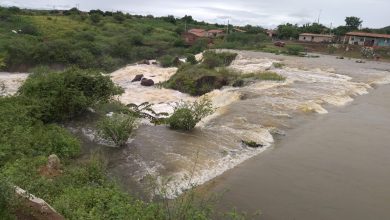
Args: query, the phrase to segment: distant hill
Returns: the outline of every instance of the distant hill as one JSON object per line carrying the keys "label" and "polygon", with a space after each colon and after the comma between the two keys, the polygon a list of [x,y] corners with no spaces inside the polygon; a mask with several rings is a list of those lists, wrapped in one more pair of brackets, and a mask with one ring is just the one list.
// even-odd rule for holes
{"label": "distant hill", "polygon": [[383,33],[390,34],[390,26],[385,27],[377,30]]}

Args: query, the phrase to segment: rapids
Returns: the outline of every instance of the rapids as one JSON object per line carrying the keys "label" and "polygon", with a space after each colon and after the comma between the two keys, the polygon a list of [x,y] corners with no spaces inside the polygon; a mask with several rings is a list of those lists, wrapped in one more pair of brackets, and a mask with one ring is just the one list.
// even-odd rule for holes
{"label": "rapids", "polygon": [[[271,147],[274,139],[281,137],[302,117],[312,117],[316,114],[326,114],[330,108],[340,107],[352,102],[355,96],[366,94],[378,85],[390,83],[389,64],[370,61],[359,65],[353,59],[338,60],[334,57],[322,55],[318,58],[293,57],[255,52],[238,51],[237,58],[230,67],[243,73],[270,70],[286,77],[284,82],[260,81],[241,88],[225,87],[207,94],[217,109],[215,113],[201,121],[192,132],[173,131],[164,126],[155,126],[141,123],[134,138],[126,148],[111,148],[105,151],[112,175],[120,180],[124,188],[134,192],[150,192],[147,186],[150,179],[160,187],[157,193],[164,192],[163,196],[173,198],[188,188],[204,183]],[[142,87],[139,82],[131,82],[135,75],[141,74],[157,83],[165,81],[176,72],[176,68],[161,68],[155,65],[129,65],[110,74],[113,81],[125,89],[125,93],[117,98],[122,102],[139,104],[147,101],[154,104],[155,111],[171,113],[176,102],[181,101],[192,101],[197,98],[173,90],[154,87]],[[95,133],[91,128],[80,126],[73,129],[80,131],[91,151],[108,144],[95,137]],[[7,74],[0,74],[0,81],[5,81],[7,94],[12,94],[27,75],[20,75],[19,81]],[[242,144],[242,140],[254,141],[264,146],[260,148],[251,148]],[[286,65],[282,68],[274,68],[272,64],[279,62]]]}
{"label": "rapids", "polygon": [[[244,73],[258,71],[271,70],[288,78],[284,82],[262,81],[241,88],[225,87],[207,94],[217,108],[216,112],[199,123],[193,132],[182,132],[169,130],[164,126],[151,126],[145,125],[140,127],[132,144],[118,153],[112,163],[113,170],[124,180],[139,189],[144,188],[145,183],[150,176],[163,188],[164,196],[172,198],[179,194],[184,190],[203,183],[238,165],[244,161],[264,151],[272,145],[275,136],[283,135],[293,124],[293,119],[315,114],[326,114],[331,106],[338,107],[351,103],[355,96],[367,94],[376,84],[387,83],[389,74],[387,70],[379,70],[372,67],[360,66],[352,60],[347,60],[348,64],[331,65],[338,60],[333,57],[327,56],[315,59],[278,56],[249,52],[239,52],[238,58],[229,67]],[[164,81],[175,72],[175,68],[164,69],[154,66],[145,65],[141,66],[130,66],[112,73],[113,80],[126,89],[126,93],[118,99],[124,102],[137,102],[148,101],[158,105],[156,109],[171,112],[173,104],[180,100],[190,101],[196,99],[180,92],[164,89],[143,87],[136,83],[129,83],[135,74],[142,73],[148,77],[155,76],[156,82]],[[240,140],[249,140],[263,144],[263,148],[250,148],[243,145]],[[330,64],[317,66],[309,65],[311,61],[317,62],[325,59]],[[360,74],[356,78],[345,69],[349,65]],[[283,68],[274,68],[272,64],[277,62],[282,62],[288,64]]]}

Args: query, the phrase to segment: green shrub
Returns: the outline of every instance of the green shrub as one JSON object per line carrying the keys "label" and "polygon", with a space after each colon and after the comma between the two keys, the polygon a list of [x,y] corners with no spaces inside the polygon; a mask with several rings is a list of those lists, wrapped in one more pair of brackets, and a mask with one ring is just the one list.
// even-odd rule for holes
{"label": "green shrub", "polygon": [[212,102],[206,97],[204,97],[199,100],[192,103],[181,103],[175,108],[174,112],[167,120],[168,125],[171,129],[180,130],[188,130],[186,131],[192,130],[201,119],[213,113],[214,110],[212,106]]}
{"label": "green shrub", "polygon": [[284,68],[282,67],[286,65],[284,63],[274,62],[272,65],[276,68]]}
{"label": "green shrub", "polygon": [[187,56],[186,61],[187,62],[194,65],[198,63],[198,62],[193,54],[191,54]]}
{"label": "green shrub", "polygon": [[52,72],[44,74],[34,74],[29,77],[19,90],[19,94],[26,97],[38,100],[41,107],[41,119],[46,122],[69,120],[83,113],[90,107],[100,102],[105,102],[110,100],[112,96],[120,94],[123,90],[115,85],[108,76],[105,76],[97,72],[89,70],[82,70],[73,68],[62,72]]}
{"label": "green shrub", "polygon": [[177,109],[175,109],[175,110],[171,117],[169,117],[168,122],[169,126],[171,129],[182,130],[189,130],[193,129],[196,125],[196,122],[194,118],[193,113],[190,108],[185,107],[181,107]]}
{"label": "green shrub", "polygon": [[70,158],[75,156],[79,153],[80,147],[79,141],[73,137],[67,130],[57,125],[52,124],[46,125],[42,123],[39,119],[41,116],[41,103],[31,98],[14,96],[0,98],[0,133],[2,134],[0,137],[0,167],[5,163],[21,157],[29,157],[39,155],[45,155],[47,156],[54,153],[63,158]]}
{"label": "green shrub", "polygon": [[94,13],[90,15],[90,18],[92,22],[96,24],[100,22],[102,20],[102,16],[96,13]]}
{"label": "green shrub", "polygon": [[198,39],[191,47],[190,49],[189,47],[189,52],[195,54],[202,52],[206,49],[207,49],[208,45],[208,41],[205,39]]}
{"label": "green shrub", "polygon": [[262,80],[279,81],[283,81],[286,79],[285,77],[278,74],[274,72],[268,71],[264,71],[266,72],[260,72],[244,74],[239,78],[243,79],[247,79],[250,78],[256,80]]}
{"label": "green shrub", "polygon": [[125,114],[121,114],[115,113],[111,116],[107,116],[102,119],[98,124],[99,134],[104,138],[114,142],[118,147],[124,146],[131,135],[136,126],[136,118]]}
{"label": "green shrub", "polygon": [[203,64],[207,66],[208,68],[212,68],[226,66],[230,65],[233,62],[237,55],[236,53],[224,52],[218,53],[214,51],[207,51],[203,53]]}
{"label": "green shrub", "polygon": [[176,59],[172,56],[168,55],[163,55],[165,56],[160,57],[158,60],[161,66],[164,67],[170,67],[174,65],[174,59]]}
{"label": "green shrub", "polygon": [[304,53],[304,47],[299,45],[287,45],[286,47],[287,49],[287,53],[290,55],[300,55],[303,51]]}
{"label": "green shrub", "polygon": [[23,34],[34,35],[38,35],[39,33],[37,28],[33,25],[29,24],[26,24],[22,26],[21,29],[21,33]]}

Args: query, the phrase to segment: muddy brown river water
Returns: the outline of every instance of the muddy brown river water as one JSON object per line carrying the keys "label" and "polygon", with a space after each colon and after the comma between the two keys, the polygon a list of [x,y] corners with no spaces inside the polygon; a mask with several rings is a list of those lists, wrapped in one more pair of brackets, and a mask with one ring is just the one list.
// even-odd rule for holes
{"label": "muddy brown river water", "polygon": [[319,116],[311,119],[289,131],[284,138],[276,141],[273,147],[263,153],[248,160],[209,183],[210,191],[217,192],[228,190],[221,199],[221,209],[226,210],[234,207],[251,213],[261,209],[262,215],[254,219],[281,220],[323,220],[371,219],[380,220],[390,219],[390,96],[390,86],[386,85],[378,88],[367,95],[359,97],[352,103],[342,108],[333,108],[329,114]]}

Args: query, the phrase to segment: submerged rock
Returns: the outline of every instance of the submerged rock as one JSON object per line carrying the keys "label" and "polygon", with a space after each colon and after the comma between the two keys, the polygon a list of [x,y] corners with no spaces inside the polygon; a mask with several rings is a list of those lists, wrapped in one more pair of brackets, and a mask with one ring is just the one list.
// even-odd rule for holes
{"label": "submerged rock", "polygon": [[242,144],[243,144],[249,147],[253,148],[257,148],[261,147],[260,148],[264,146],[263,144],[260,144],[253,141],[249,141],[241,140]]}
{"label": "submerged rock", "polygon": [[153,86],[154,85],[154,81],[152,79],[142,78],[141,83],[142,86]]}
{"label": "submerged rock", "polygon": [[138,74],[138,76],[137,74],[131,82],[141,81],[141,79],[145,76],[142,74]]}

